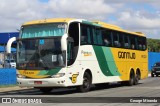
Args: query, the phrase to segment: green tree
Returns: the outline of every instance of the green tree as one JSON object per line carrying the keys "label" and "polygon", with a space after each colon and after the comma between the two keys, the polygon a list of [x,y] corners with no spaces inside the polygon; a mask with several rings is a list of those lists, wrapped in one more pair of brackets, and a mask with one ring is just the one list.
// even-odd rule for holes
{"label": "green tree", "polygon": [[148,38],[147,41],[148,46],[148,50],[152,52],[160,52],[160,39],[154,39]]}

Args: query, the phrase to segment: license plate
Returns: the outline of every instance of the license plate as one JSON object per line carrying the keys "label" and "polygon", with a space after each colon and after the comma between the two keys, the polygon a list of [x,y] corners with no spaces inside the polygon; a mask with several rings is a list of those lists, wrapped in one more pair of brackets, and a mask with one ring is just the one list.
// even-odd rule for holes
{"label": "license plate", "polygon": [[38,85],[43,83],[41,82],[43,81],[34,81],[34,84],[38,84]]}

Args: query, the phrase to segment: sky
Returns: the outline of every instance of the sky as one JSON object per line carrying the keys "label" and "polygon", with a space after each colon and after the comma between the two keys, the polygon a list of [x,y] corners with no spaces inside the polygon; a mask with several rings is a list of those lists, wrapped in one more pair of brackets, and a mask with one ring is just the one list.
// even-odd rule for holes
{"label": "sky", "polygon": [[24,22],[41,19],[52,18],[75,18],[86,19],[90,21],[95,20],[97,20],[116,25],[124,29],[137,32],[142,32],[149,38],[160,39],[160,4],[159,0],[0,0],[0,32],[14,32],[18,30]]}

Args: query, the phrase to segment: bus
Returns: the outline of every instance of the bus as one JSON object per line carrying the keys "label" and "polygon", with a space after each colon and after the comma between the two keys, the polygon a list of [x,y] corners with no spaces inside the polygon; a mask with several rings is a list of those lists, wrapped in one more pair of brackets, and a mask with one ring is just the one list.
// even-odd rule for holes
{"label": "bus", "polygon": [[75,87],[82,92],[86,92],[90,90],[92,84],[97,85],[102,85],[114,82],[120,82],[131,86],[138,84],[138,80],[144,79],[148,77],[148,54],[146,38],[144,34],[140,32],[133,32],[125,30],[117,26],[98,21],[90,21],[83,19],[61,18],[57,18],[55,19],[50,19],[38,20],[24,23],[21,27],[20,32],[19,38],[12,38],[8,41],[7,46],[7,52],[10,53],[11,44],[15,41],[17,42],[17,54],[16,58],[17,78],[17,82],[20,87],[32,87],[40,89],[43,92],[51,92],[53,88],[66,87]]}

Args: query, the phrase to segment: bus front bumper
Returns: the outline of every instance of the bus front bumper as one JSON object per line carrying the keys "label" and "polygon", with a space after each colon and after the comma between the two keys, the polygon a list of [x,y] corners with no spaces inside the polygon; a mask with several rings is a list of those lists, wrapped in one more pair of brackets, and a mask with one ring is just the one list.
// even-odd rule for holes
{"label": "bus front bumper", "polygon": [[23,87],[66,87],[65,81],[66,82],[64,78],[63,77],[61,78],[52,78],[38,79],[29,79],[21,78],[17,78],[17,82],[18,86]]}

